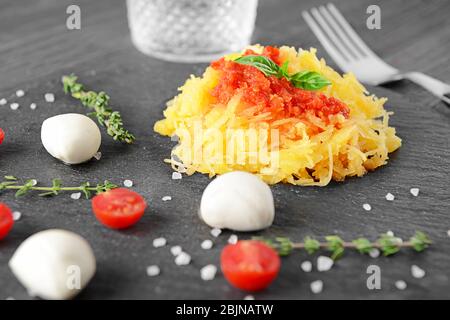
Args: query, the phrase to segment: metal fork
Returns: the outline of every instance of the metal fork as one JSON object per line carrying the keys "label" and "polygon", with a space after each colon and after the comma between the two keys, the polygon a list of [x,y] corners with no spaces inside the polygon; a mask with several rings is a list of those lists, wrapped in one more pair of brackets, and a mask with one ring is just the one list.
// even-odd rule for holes
{"label": "metal fork", "polygon": [[352,72],[361,81],[370,85],[378,85],[403,79],[408,79],[421,86],[439,98],[450,106],[450,85],[422,73],[418,72],[403,72],[386,63],[367,46],[333,4],[329,4],[315,8],[302,12],[303,17],[323,46],[339,67],[345,72]]}

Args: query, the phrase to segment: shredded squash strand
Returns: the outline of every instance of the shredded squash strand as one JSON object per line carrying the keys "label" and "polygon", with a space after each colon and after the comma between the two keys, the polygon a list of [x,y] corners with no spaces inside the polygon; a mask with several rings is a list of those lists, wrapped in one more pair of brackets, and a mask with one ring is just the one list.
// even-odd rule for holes
{"label": "shredded squash strand", "polygon": [[[327,123],[320,118],[306,114],[305,119],[289,118],[272,121],[270,113],[256,113],[256,107],[248,106],[243,108],[240,95],[236,95],[225,105],[218,104],[216,100],[211,94],[219,80],[220,73],[211,67],[207,68],[202,77],[191,76],[180,89],[180,94],[168,103],[164,115],[164,119],[155,123],[154,130],[163,136],[178,136],[179,144],[173,149],[171,158],[166,160],[177,171],[189,174],[200,172],[211,176],[237,170],[247,171],[257,175],[270,185],[281,182],[307,186],[325,186],[332,180],[341,181],[348,177],[355,176],[359,177],[387,163],[388,154],[401,147],[401,139],[396,136],[395,128],[389,127],[389,117],[392,113],[385,110],[383,106],[387,99],[369,95],[353,74],[340,75],[326,64],[324,60],[317,58],[315,49],[297,51],[290,47],[280,47],[280,62],[289,61],[289,74],[306,70],[319,72],[333,84],[319,90],[328,97],[333,97],[345,103],[350,110],[349,116],[333,115]],[[262,52],[263,46],[251,46],[255,52]],[[230,60],[239,57],[241,53],[236,53],[225,58]],[[273,136],[271,129],[277,129],[278,136]],[[227,154],[232,148],[235,152],[233,157]],[[256,144],[257,154],[249,146]]]}

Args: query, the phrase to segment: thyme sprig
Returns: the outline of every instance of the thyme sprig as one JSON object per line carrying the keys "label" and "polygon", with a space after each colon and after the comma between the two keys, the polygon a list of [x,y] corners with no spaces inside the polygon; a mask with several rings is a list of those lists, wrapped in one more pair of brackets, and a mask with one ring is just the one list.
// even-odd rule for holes
{"label": "thyme sprig", "polygon": [[118,187],[118,186],[106,180],[101,184],[97,184],[93,185],[89,182],[85,182],[78,186],[63,186],[60,179],[52,179],[52,186],[37,186],[37,179],[30,179],[26,180],[23,184],[19,184],[18,179],[13,176],[9,175],[4,177],[6,179],[0,183],[0,190],[16,190],[15,196],[18,197],[22,196],[26,194],[30,191],[41,191],[40,196],[53,196],[58,194],[63,191],[76,191],[83,192],[87,200],[91,197],[93,193],[97,194],[103,192],[113,189]]}
{"label": "thyme sprig", "polygon": [[300,249],[304,250],[309,254],[313,254],[320,250],[326,250],[331,252],[331,258],[335,260],[341,257],[346,249],[353,249],[358,251],[363,254],[368,254],[373,250],[377,249],[381,251],[385,257],[395,254],[403,248],[411,248],[418,252],[425,250],[432,242],[422,231],[416,231],[415,235],[405,242],[391,234],[381,234],[379,238],[373,242],[365,238],[360,238],[347,242],[338,236],[334,235],[326,236],[324,243],[308,236],[304,238],[304,242],[292,242],[289,238],[283,237],[277,237],[273,239],[274,240],[261,237],[254,237],[253,239],[261,241],[272,247],[278,252],[280,256],[285,256],[290,254],[295,249]]}
{"label": "thyme sprig", "polygon": [[77,77],[73,74],[62,77],[63,86],[65,94],[70,94],[74,98],[80,100],[83,105],[94,110],[90,113],[88,115],[96,118],[99,124],[105,127],[108,135],[110,135],[115,140],[127,143],[133,143],[135,139],[134,135],[124,128],[122,118],[118,111],[114,111],[108,107],[110,97],[104,92],[84,91],[84,86],[80,83],[77,82]]}

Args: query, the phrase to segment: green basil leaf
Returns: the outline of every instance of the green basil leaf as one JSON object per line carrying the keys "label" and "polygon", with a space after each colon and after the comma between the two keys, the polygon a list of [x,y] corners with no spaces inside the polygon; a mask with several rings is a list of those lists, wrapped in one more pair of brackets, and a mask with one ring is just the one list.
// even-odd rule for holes
{"label": "green basil leaf", "polygon": [[278,78],[282,78],[283,77],[290,81],[290,77],[288,73],[288,66],[289,62],[287,61],[285,61],[280,68],[277,76]]}
{"label": "green basil leaf", "polygon": [[246,55],[248,56],[243,56],[235,60],[234,61],[234,62],[245,65],[249,65],[255,67],[265,74],[267,76],[271,76],[280,74],[279,73],[280,67],[274,62],[271,59],[264,56],[256,55]]}
{"label": "green basil leaf", "polygon": [[303,71],[297,73],[290,77],[291,82],[295,87],[307,90],[317,90],[329,85],[331,85],[331,82],[320,74],[316,72],[312,71]]}
{"label": "green basil leaf", "polygon": [[307,90],[317,90],[329,85],[331,85],[331,82],[320,74],[313,71],[305,71],[299,72],[291,76],[288,73],[288,61],[285,61],[281,67],[277,65],[274,61],[267,57],[259,55],[247,55],[236,59],[234,62],[255,67],[265,74],[265,76],[275,76],[278,78],[285,78],[292,83],[295,87]]}

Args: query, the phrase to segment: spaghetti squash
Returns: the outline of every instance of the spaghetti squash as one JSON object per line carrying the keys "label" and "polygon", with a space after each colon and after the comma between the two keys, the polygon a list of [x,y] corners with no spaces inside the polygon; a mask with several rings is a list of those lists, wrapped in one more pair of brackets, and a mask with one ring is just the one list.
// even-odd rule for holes
{"label": "spaghetti squash", "polygon": [[[166,160],[176,171],[191,174],[198,172],[212,176],[232,171],[246,171],[257,175],[269,184],[283,182],[298,185],[311,185],[326,186],[331,180],[342,181],[347,177],[360,176],[387,163],[389,153],[402,146],[394,128],[389,126],[389,117],[392,113],[386,111],[383,106],[387,99],[371,96],[352,74],[341,75],[325,64],[325,60],[316,58],[316,49],[298,50],[285,46],[279,48],[255,45],[248,48],[242,52],[229,55],[211,63],[206,69],[202,77],[191,76],[180,89],[180,93],[167,104],[163,119],[155,123],[154,130],[162,135],[176,137],[178,144],[172,151],[171,158]],[[306,75],[311,75],[312,79],[321,79],[325,82],[317,88],[306,85],[302,86],[293,80],[301,80]],[[259,59],[254,59],[256,64],[238,63],[239,59],[246,56],[265,57],[269,67],[260,64]],[[270,69],[272,63],[279,74]]]}

